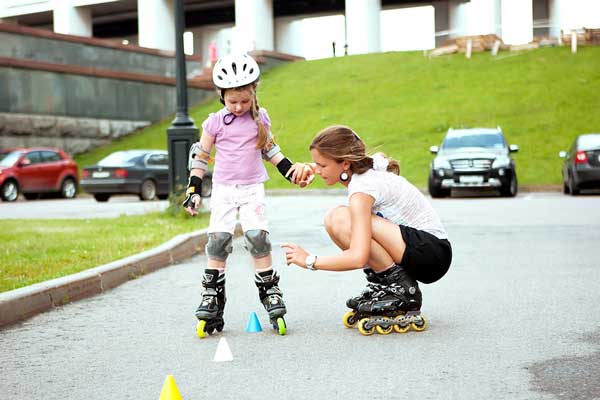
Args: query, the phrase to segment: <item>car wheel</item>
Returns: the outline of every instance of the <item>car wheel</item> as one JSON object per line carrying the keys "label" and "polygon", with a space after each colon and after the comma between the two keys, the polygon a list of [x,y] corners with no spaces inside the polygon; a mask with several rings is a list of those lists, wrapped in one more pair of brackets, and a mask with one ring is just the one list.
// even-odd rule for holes
{"label": "car wheel", "polygon": [[154,199],[156,196],[156,185],[153,180],[147,179],[142,183],[141,187],[141,191],[139,195],[140,199],[146,201]]}
{"label": "car wheel", "polygon": [[1,194],[2,200],[10,202],[17,200],[19,193],[19,188],[17,182],[13,180],[7,180],[2,186],[1,190]]}
{"label": "car wheel", "polygon": [[568,179],[568,181],[569,191],[571,195],[578,195],[580,192],[576,185],[575,184],[573,178],[571,174],[569,174]]}
{"label": "car wheel", "polygon": [[518,183],[516,174],[513,173],[509,182],[500,189],[501,195],[507,197],[514,197],[517,195],[518,189]]}
{"label": "car wheel", "polygon": [[106,202],[109,200],[110,196],[110,194],[94,194],[94,197],[96,201],[101,202]]}
{"label": "car wheel", "polygon": [[442,190],[441,185],[436,185],[431,178],[428,181],[428,190],[432,198],[441,198],[446,197],[450,195],[450,190],[448,189],[443,189]]}
{"label": "car wheel", "polygon": [[61,186],[61,196],[64,198],[70,199],[75,197],[77,192],[77,189],[75,181],[71,178],[66,178],[63,182]]}

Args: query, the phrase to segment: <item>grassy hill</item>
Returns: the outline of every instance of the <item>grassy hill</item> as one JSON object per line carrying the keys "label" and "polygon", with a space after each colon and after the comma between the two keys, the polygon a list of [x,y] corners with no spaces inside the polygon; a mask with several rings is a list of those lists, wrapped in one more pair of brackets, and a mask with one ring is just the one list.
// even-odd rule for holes
{"label": "grassy hill", "polygon": [[[293,63],[276,68],[263,76],[259,90],[259,103],[269,111],[274,133],[285,154],[294,161],[309,160],[308,145],[318,131],[332,124],[344,124],[350,126],[365,140],[372,151],[383,151],[400,162],[403,175],[420,187],[425,187],[430,159],[429,145],[438,145],[449,127],[490,127],[501,126],[509,142],[521,146],[516,156],[520,184],[557,184],[561,182],[559,151],[566,149],[576,134],[593,131],[600,132],[600,47],[580,47],[578,55],[570,55],[570,48],[560,48],[546,48],[520,53],[501,52],[495,59],[487,53],[476,54],[469,60],[459,55],[428,59],[419,52],[388,53],[345,57]],[[91,164],[114,150],[129,148],[166,148],[166,130],[170,123],[170,118],[109,145],[76,158],[80,166]],[[208,113],[220,109],[217,99],[191,108],[190,112],[199,127]],[[267,188],[285,188],[289,186],[273,167]],[[319,179],[314,187],[324,187]]]}

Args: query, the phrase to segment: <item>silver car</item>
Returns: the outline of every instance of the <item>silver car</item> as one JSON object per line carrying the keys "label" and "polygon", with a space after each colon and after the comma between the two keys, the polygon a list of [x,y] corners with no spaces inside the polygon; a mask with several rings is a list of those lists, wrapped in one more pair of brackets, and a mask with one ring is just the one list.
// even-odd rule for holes
{"label": "silver car", "polygon": [[518,191],[518,184],[515,163],[510,154],[519,151],[517,144],[508,146],[502,131],[500,127],[493,129],[487,128],[449,129],[440,147],[436,146],[430,146],[430,152],[437,156],[431,161],[428,187],[430,195],[436,198],[449,196],[453,188],[497,188],[502,196],[515,197]]}

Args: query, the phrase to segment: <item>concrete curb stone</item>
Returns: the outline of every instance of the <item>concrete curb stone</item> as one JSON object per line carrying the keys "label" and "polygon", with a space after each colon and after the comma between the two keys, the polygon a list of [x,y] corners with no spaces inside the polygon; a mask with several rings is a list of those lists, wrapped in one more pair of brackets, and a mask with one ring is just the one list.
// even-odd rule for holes
{"label": "concrete curb stone", "polygon": [[[208,239],[207,229],[182,234],[152,249],[103,265],[70,275],[6,292],[0,294],[0,329],[54,308],[110,290],[126,282],[162,268],[182,261],[203,252]],[[242,234],[241,228],[238,224],[235,233],[236,238]]]}

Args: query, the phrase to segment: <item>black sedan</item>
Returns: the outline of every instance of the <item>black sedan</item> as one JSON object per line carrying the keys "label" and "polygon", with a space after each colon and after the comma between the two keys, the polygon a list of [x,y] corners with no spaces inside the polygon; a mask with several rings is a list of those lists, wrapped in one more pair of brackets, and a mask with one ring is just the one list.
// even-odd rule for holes
{"label": "black sedan", "polygon": [[562,171],[563,183],[563,193],[568,194],[575,195],[579,194],[582,189],[600,189],[600,133],[581,134],[574,140],[568,152],[563,150],[558,154],[564,159]]}
{"label": "black sedan", "polygon": [[[151,200],[155,198],[163,200],[168,198],[170,191],[168,177],[169,173],[168,158],[168,152],[161,150],[129,150],[115,152],[100,160],[96,165],[85,167],[82,172],[82,177],[80,185],[83,190],[93,195],[98,202],[107,202],[112,195],[123,194],[137,194],[141,200]],[[210,197],[212,189],[212,175],[209,170],[203,180],[202,197]]]}

